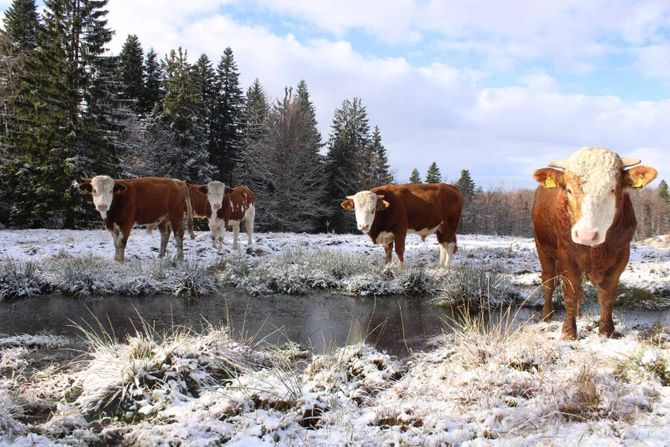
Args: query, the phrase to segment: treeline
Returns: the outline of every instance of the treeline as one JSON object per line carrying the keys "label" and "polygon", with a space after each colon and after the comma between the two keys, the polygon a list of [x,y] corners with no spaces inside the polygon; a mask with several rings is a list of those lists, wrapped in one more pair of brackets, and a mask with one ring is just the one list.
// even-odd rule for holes
{"label": "treeline", "polygon": [[161,57],[152,48],[145,52],[137,36],[128,36],[119,55],[109,55],[107,49],[113,34],[107,23],[106,0],[45,0],[40,14],[33,0],[14,0],[5,13],[0,49],[0,224],[24,227],[76,227],[99,221],[72,182],[101,173],[116,177],[167,176],[197,183],[219,180],[231,185],[249,184],[258,198],[257,224],[261,231],[352,231],[352,217],[343,213],[338,206],[341,198],[356,191],[393,181],[380,129],[369,124],[366,109],[360,98],[346,99],[334,113],[330,134],[325,142],[317,127],[316,112],[305,80],[285,89],[278,99],[271,100],[258,79],[244,91],[232,48],[225,48],[216,66],[204,53],[191,63],[186,50],[178,48]]}
{"label": "treeline", "polygon": [[[532,237],[532,225],[531,212],[533,200],[534,190],[524,189],[509,191],[502,188],[498,188],[489,191],[477,190],[472,198],[465,201],[459,233],[474,234],[508,235],[528,237]],[[648,187],[638,191],[632,190],[630,194],[635,211],[637,222],[636,239],[643,239],[658,235],[670,233],[670,196],[668,192],[668,184],[662,180],[657,188]]]}

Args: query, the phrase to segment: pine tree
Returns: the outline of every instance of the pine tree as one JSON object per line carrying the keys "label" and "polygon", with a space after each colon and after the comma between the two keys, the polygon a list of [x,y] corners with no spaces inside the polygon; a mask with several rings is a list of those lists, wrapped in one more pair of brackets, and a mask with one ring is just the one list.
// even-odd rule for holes
{"label": "pine tree", "polygon": [[144,95],[144,84],[143,61],[144,55],[138,36],[130,34],[127,38],[122,47],[121,52],[118,58],[118,67],[120,80],[123,93],[122,98],[130,103],[131,107],[137,111],[142,110],[141,101]]}
{"label": "pine tree", "polygon": [[440,170],[435,161],[429,167],[426,174],[425,182],[428,183],[438,183],[442,181],[442,178]]}
{"label": "pine tree", "polygon": [[163,77],[162,67],[158,59],[157,53],[151,48],[147,53],[145,58],[143,76],[144,82],[143,91],[139,106],[141,111],[146,114],[151,113],[155,105],[159,102],[162,97],[161,85],[161,81]]}
{"label": "pine tree", "polygon": [[457,182],[457,186],[458,186],[465,200],[468,201],[472,200],[475,196],[477,189],[475,184],[470,175],[469,170],[464,169],[461,171],[461,175]]}
{"label": "pine tree", "polygon": [[328,223],[328,228],[338,232],[352,231],[354,220],[350,213],[345,213],[339,206],[340,201],[348,195],[353,194],[362,189],[367,182],[366,178],[364,158],[366,148],[369,146],[370,139],[367,112],[359,98],[354,98],[353,101],[345,100],[340,108],[335,111],[328,144],[328,151],[326,163],[327,193],[327,206],[331,211]]}
{"label": "pine tree", "polygon": [[262,164],[259,160],[262,156],[260,142],[266,134],[270,109],[265,93],[259,80],[255,79],[254,83],[247,91],[245,105],[245,126],[244,130],[243,143],[234,173],[234,177],[237,183],[251,185],[262,183],[264,176]]}
{"label": "pine tree", "polygon": [[[37,44],[37,34],[40,28],[40,24],[34,0],[14,0],[6,11],[3,20],[5,30],[0,32],[0,136],[6,138],[9,132],[10,122],[15,113],[22,73],[24,72],[27,59],[31,56]],[[7,144],[1,144],[0,149]],[[5,157],[11,157],[6,152]]]}
{"label": "pine tree", "polygon": [[667,202],[670,203],[670,193],[667,182],[665,180],[661,180],[659,184],[657,189],[658,193],[658,196]]}
{"label": "pine tree", "polygon": [[205,120],[205,116],[202,102],[200,98],[201,93],[193,69],[187,61],[187,52],[180,47],[177,51],[172,50],[164,63],[165,81],[165,94],[155,109],[154,119],[151,124],[150,129],[154,137],[160,139],[160,135],[170,130],[175,147],[163,147],[159,157],[163,160],[162,171],[158,175],[170,176],[191,182],[206,182],[212,179],[213,168],[208,162]]}
{"label": "pine tree", "polygon": [[20,83],[15,119],[6,143],[16,158],[6,168],[12,181],[11,198],[16,205],[12,213],[12,223],[31,226],[56,225],[73,227],[77,216],[87,212],[79,207],[81,196],[71,185],[72,181],[96,173],[114,174],[118,162],[117,127],[118,112],[113,77],[113,58],[106,55],[112,32],[107,28],[106,11],[106,0],[77,1],[67,0],[46,0],[44,4],[43,25],[37,34],[38,50],[26,61],[26,69]]}
{"label": "pine tree", "polygon": [[4,22],[4,33],[10,37],[14,45],[16,45],[18,50],[22,51],[35,48],[37,44],[37,35],[40,25],[36,5],[34,0],[14,0],[4,13],[3,24]]}
{"label": "pine tree", "polygon": [[411,173],[410,177],[409,178],[409,183],[415,184],[419,184],[423,182],[421,182],[420,174],[418,170],[419,169],[414,168]]}
{"label": "pine tree", "polygon": [[216,119],[213,124],[212,137],[209,143],[210,160],[217,169],[217,179],[229,184],[233,184],[233,172],[240,153],[243,141],[244,121],[244,100],[239,83],[239,76],[232,49],[227,46],[217,67],[217,80],[219,88],[216,110]]}
{"label": "pine tree", "polygon": [[274,105],[268,117],[267,130],[260,143],[260,158],[253,171],[255,175],[263,171],[263,176],[254,175],[252,185],[255,190],[259,209],[264,210],[259,215],[259,227],[275,231],[315,231],[324,212],[323,203],[323,165],[319,150],[322,145],[313,114],[313,107],[311,102],[305,100],[306,96],[295,95],[290,88],[286,88],[283,98]]}
{"label": "pine tree", "polygon": [[363,157],[362,164],[364,171],[362,189],[370,189],[374,187],[392,183],[393,177],[389,169],[387,152],[382,142],[381,132],[378,126],[375,126],[368,145],[365,149]]}

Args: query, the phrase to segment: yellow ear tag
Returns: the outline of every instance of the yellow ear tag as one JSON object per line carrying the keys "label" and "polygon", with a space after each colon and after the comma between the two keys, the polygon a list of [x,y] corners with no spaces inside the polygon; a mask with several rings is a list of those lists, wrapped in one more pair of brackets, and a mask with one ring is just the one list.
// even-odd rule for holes
{"label": "yellow ear tag", "polygon": [[637,178],[634,183],[633,188],[638,189],[642,188],[644,186],[644,182],[643,178]]}
{"label": "yellow ear tag", "polygon": [[549,177],[545,180],[545,187],[549,189],[552,189],[557,187],[557,185],[553,178]]}

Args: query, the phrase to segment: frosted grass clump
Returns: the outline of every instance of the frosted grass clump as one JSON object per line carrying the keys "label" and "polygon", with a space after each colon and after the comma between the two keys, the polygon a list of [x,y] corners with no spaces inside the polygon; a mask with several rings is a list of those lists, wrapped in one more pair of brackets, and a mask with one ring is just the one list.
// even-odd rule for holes
{"label": "frosted grass clump", "polygon": [[31,261],[23,262],[9,258],[0,262],[0,301],[11,299],[23,298],[40,295],[46,292],[48,288],[46,284],[40,276],[38,271],[37,264]]}

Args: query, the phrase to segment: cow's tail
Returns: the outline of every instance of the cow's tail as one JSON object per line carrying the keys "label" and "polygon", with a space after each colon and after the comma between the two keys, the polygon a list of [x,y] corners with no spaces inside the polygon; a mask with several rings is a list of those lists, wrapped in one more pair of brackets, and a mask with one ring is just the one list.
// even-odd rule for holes
{"label": "cow's tail", "polygon": [[195,239],[195,234],[193,230],[193,214],[192,205],[189,188],[187,183],[182,181],[181,183],[184,190],[185,196],[186,207],[187,215],[187,226],[191,239]]}

